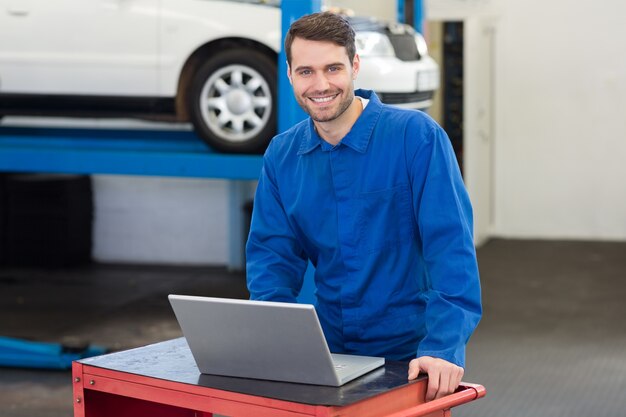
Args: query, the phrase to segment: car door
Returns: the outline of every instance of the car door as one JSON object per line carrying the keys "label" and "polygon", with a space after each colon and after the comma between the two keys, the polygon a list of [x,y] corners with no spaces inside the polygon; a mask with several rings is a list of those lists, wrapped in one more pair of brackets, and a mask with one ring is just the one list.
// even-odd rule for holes
{"label": "car door", "polygon": [[158,87],[158,21],[160,0],[0,0],[0,93],[127,96],[155,95]]}

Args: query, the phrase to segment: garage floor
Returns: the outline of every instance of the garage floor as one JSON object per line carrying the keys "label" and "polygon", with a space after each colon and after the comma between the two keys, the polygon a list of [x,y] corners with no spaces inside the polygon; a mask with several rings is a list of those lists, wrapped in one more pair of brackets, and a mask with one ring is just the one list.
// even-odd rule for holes
{"label": "garage floor", "polygon": [[[464,380],[486,385],[488,397],[454,410],[454,416],[509,417],[525,416],[614,417],[626,415],[626,243],[598,243],[492,240],[478,250],[482,279],[485,315],[468,348],[468,366]],[[179,336],[180,332],[166,299],[168,292],[227,297],[247,297],[243,275],[216,268],[191,268],[140,266],[93,265],[86,267],[58,270],[0,269],[0,335],[73,344],[89,341],[116,350],[138,346]],[[45,371],[5,368],[0,370],[0,413],[4,417],[39,416],[43,417],[72,416],[71,380],[69,371]]]}

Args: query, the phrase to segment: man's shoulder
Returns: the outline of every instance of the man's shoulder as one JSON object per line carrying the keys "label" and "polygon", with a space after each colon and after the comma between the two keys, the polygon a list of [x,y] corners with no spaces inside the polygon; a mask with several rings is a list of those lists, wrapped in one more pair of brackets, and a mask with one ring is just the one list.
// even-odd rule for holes
{"label": "man's shoulder", "polygon": [[442,136],[443,129],[439,126],[435,120],[426,113],[420,110],[401,108],[383,104],[379,119],[376,127],[378,141],[388,145],[393,142],[399,146],[393,148],[413,152],[418,149],[433,143],[437,137]]}
{"label": "man's shoulder", "polygon": [[400,128],[408,125],[413,128],[418,127],[424,128],[430,130],[435,129],[440,127],[434,119],[424,111],[413,109],[402,108],[390,105],[382,104],[381,119],[380,121],[391,126],[395,126]]}
{"label": "man's shoulder", "polygon": [[391,105],[381,102],[377,95],[374,91],[362,89],[355,90],[355,92],[358,97],[369,101],[373,105],[372,107],[374,112],[380,112],[380,116],[379,121],[396,123],[402,121],[427,125],[437,125],[435,121],[424,111]]}

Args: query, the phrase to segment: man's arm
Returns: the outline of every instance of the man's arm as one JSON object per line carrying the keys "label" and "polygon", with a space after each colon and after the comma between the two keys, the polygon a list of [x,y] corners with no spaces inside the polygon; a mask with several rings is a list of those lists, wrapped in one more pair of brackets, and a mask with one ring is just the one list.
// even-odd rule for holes
{"label": "man's arm", "polygon": [[307,265],[307,258],[298,240],[290,226],[282,204],[275,178],[270,149],[266,154],[255,197],[250,232],[246,248],[247,283],[251,299],[291,302],[296,302],[296,298],[302,286],[303,278]]}
{"label": "man's arm", "polygon": [[465,347],[482,314],[478,269],[473,239],[473,222],[471,205],[449,139],[443,130],[433,122],[418,126],[425,135],[424,140],[411,144],[407,137],[407,154],[412,182],[413,202],[421,240],[423,254],[427,269],[428,283],[427,304],[425,312],[426,334],[419,346],[415,359],[410,363],[409,378],[415,378],[420,371],[428,373],[429,377],[427,399],[434,399],[453,392],[458,386],[463,373],[465,358]]}

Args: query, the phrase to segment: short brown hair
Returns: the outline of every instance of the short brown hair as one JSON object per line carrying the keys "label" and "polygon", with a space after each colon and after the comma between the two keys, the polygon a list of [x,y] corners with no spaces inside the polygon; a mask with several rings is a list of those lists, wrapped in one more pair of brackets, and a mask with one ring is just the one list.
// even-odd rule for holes
{"label": "short brown hair", "polygon": [[355,40],[355,33],[347,19],[337,14],[329,12],[320,12],[303,16],[291,24],[285,38],[285,51],[288,64],[291,65],[292,56],[291,51],[292,42],[297,38],[313,41],[324,41],[331,42],[339,46],[345,47],[350,62],[352,65],[356,53]]}

